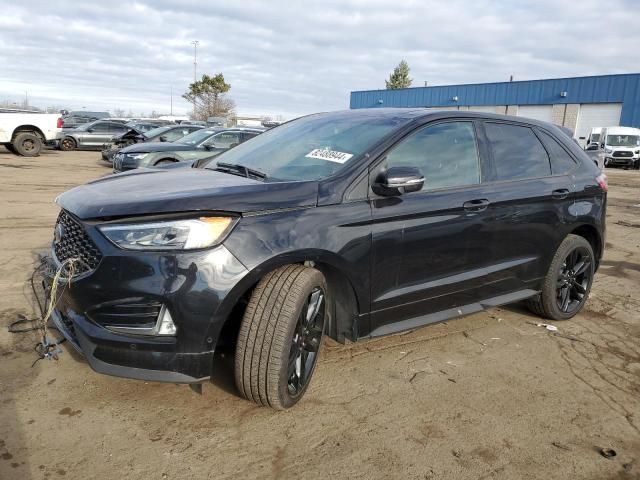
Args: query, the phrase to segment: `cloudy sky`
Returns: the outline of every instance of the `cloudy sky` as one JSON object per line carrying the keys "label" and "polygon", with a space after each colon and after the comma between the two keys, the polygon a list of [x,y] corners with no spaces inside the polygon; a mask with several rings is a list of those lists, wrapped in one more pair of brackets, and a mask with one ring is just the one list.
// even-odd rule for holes
{"label": "cloudy sky", "polygon": [[93,110],[120,108],[138,113],[155,111],[169,113],[171,89],[174,95],[173,113],[185,113],[190,107],[180,96],[193,78],[193,40],[198,40],[198,74],[224,72],[239,113],[292,116],[317,111],[348,108],[350,90],[384,88],[384,80],[401,58],[408,60],[415,86],[443,84],[507,80],[512,73],[517,80],[639,71],[640,15],[637,0],[604,2],[588,0],[561,2],[554,0],[510,1],[399,1],[386,0],[268,1],[239,0],[223,1],[184,0],[122,1],[0,0],[0,101],[23,101],[26,90],[31,104]]}

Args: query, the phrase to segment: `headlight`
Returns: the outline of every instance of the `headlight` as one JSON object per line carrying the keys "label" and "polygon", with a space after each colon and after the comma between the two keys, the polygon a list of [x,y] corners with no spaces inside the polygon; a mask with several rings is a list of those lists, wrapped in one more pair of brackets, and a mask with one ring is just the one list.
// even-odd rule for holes
{"label": "headlight", "polygon": [[613,151],[613,149],[611,148],[605,148],[605,153],[612,153]]}
{"label": "headlight", "polygon": [[187,250],[211,247],[221,240],[224,236],[235,224],[236,219],[231,217],[202,217],[197,219],[190,219],[149,223],[110,225],[98,227],[102,234],[118,247],[131,250]]}
{"label": "headlight", "polygon": [[145,158],[149,153],[137,153],[132,154],[127,155],[132,159],[136,160],[140,160]]}

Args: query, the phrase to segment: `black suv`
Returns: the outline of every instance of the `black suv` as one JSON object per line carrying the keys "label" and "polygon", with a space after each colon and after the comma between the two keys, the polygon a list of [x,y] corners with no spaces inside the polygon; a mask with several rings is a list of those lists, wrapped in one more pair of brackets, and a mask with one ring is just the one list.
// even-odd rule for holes
{"label": "black suv", "polygon": [[324,334],[340,342],[370,339],[525,299],[535,313],[555,321],[573,317],[585,305],[605,244],[606,177],[566,134],[553,125],[528,119],[468,112],[431,112],[420,109],[364,109],[306,116],[277,127],[220,155],[203,169],[139,170],[99,179],[59,196],[60,213],[52,246],[54,266],[62,273],[62,295],[52,318],[97,372],[140,379],[191,383],[211,377],[213,352],[227,341],[235,346],[235,379],[243,397],[281,410],[297,403],[309,385]]}

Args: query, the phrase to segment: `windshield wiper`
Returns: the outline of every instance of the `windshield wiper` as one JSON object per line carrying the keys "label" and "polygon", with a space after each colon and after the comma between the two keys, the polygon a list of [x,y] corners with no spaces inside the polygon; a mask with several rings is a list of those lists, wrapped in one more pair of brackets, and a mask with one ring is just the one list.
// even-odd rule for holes
{"label": "windshield wiper", "polygon": [[263,180],[267,178],[267,174],[258,170],[254,169],[238,164],[234,164],[221,162],[217,162],[215,170],[227,173],[238,174],[244,176],[248,178],[252,177],[256,177]]}

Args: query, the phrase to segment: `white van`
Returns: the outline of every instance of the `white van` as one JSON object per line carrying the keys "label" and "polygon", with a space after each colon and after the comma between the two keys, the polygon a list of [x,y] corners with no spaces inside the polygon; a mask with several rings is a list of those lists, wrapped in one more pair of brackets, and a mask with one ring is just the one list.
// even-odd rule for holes
{"label": "white van", "polygon": [[[589,149],[590,150],[594,150],[593,145],[595,145],[597,150],[598,146],[599,148],[600,140],[603,128],[601,127],[593,127],[590,132],[586,139],[585,150]],[[588,147],[592,147],[591,149]]]}
{"label": "white van", "polygon": [[600,141],[601,148],[604,148],[604,162],[605,166],[620,166],[624,168],[629,168],[640,169],[640,129],[627,127],[608,127],[603,129]]}

